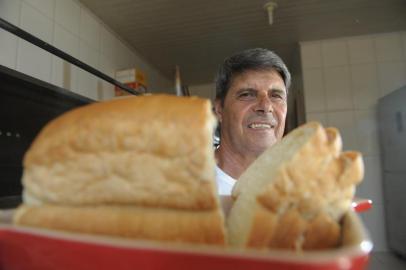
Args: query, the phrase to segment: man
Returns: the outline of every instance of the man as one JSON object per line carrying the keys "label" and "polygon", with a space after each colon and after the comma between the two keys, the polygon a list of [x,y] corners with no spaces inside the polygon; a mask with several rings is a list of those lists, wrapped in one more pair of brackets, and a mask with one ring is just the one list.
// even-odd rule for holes
{"label": "man", "polygon": [[216,89],[215,112],[221,127],[220,144],[215,153],[217,164],[216,169],[219,193],[223,195],[229,195],[235,182],[253,161],[267,148],[271,146],[281,139],[283,135],[287,110],[287,95],[291,80],[290,73],[281,59],[272,51],[256,48],[258,49],[249,49],[236,54],[225,60],[219,69],[216,81]]}

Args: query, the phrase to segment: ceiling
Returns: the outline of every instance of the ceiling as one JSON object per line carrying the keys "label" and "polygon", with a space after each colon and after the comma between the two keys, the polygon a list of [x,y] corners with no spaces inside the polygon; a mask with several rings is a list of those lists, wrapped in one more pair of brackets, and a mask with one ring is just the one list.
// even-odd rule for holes
{"label": "ceiling", "polygon": [[406,30],[406,0],[277,0],[278,6],[274,13],[274,24],[270,26],[263,6],[267,2],[262,0],[207,0],[203,1],[183,0],[81,0],[81,2],[138,51],[144,58],[171,80],[174,75],[176,65],[180,66],[183,83],[189,85],[212,82],[219,63],[226,57],[237,51],[252,47],[265,47],[274,50],[284,59],[288,66],[292,65],[293,58],[298,42],[347,36]]}

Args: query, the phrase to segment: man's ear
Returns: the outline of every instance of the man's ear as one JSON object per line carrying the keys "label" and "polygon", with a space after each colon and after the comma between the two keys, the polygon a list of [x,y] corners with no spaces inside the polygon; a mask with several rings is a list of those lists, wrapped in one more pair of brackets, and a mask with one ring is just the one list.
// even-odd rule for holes
{"label": "man's ear", "polygon": [[216,98],[214,106],[215,104],[214,110],[215,108],[215,112],[217,119],[219,122],[220,123],[222,122],[222,118],[223,108],[221,102],[221,100]]}

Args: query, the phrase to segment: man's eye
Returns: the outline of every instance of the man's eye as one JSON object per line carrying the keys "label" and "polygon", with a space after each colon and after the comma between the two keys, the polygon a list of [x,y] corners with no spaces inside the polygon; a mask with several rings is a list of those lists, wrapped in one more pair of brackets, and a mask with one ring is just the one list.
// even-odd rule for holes
{"label": "man's eye", "polygon": [[241,98],[246,98],[255,97],[255,93],[251,92],[243,92],[239,94],[238,97]]}
{"label": "man's eye", "polygon": [[280,94],[276,93],[272,93],[272,98],[281,99],[285,99],[283,98],[285,97]]}

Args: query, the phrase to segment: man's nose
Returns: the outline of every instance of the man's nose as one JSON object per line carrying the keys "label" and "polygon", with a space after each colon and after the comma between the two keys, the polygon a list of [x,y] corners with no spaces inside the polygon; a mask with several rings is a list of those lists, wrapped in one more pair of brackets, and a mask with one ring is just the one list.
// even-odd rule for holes
{"label": "man's nose", "polygon": [[256,112],[261,113],[266,113],[273,112],[273,108],[271,100],[267,95],[263,95],[263,96],[258,97],[257,103],[255,109]]}

